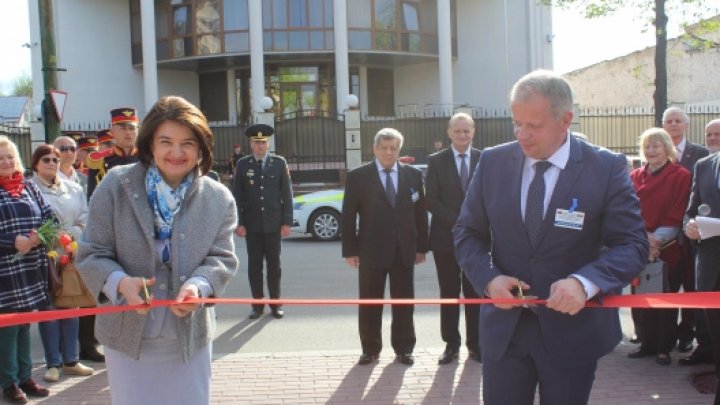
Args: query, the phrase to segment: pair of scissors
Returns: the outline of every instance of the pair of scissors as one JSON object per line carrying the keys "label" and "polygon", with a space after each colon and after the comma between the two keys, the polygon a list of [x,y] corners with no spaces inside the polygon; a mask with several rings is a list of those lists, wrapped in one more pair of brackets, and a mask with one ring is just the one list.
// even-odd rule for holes
{"label": "pair of scissors", "polygon": [[143,277],[142,276],[143,287],[144,299],[146,304],[149,305],[151,304],[151,297],[149,291],[147,287],[147,283],[145,278]]}

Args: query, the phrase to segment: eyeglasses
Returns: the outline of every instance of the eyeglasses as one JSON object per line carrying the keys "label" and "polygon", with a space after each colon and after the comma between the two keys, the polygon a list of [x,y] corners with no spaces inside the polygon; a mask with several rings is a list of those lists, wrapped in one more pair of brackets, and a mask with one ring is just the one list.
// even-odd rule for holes
{"label": "eyeglasses", "polygon": [[41,161],[46,164],[50,164],[51,163],[56,164],[59,162],[59,158],[55,157],[45,157],[41,158]]}
{"label": "eyeglasses", "polygon": [[76,147],[74,146],[60,146],[58,148],[60,152],[74,152],[76,151]]}

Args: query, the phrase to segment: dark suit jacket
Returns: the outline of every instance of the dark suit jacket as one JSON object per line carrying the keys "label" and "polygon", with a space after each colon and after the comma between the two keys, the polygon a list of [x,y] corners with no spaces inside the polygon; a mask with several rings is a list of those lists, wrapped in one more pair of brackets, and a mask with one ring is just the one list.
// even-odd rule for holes
{"label": "dark suit jacket", "polygon": [[[454,245],[452,230],[457,220],[465,195],[461,187],[456,161],[452,148],[448,147],[447,149],[440,151],[429,156],[428,161],[428,169],[426,178],[427,204],[428,209],[432,215],[429,240],[429,250],[443,252],[454,252]],[[470,158],[469,173],[471,178],[477,164],[481,151],[472,147],[469,151]]]}
{"label": "dark suit jacket", "polygon": [[375,160],[349,172],[347,177],[341,217],[342,257],[359,256],[361,267],[384,268],[392,267],[396,252],[399,247],[404,266],[409,267],[414,265],[416,253],[427,253],[428,226],[422,177],[422,173],[414,167],[398,163],[398,181],[395,207],[391,206],[386,196],[383,184],[378,173]]}
{"label": "dark suit jacket", "polygon": [[[517,277],[532,286],[529,293],[544,299],[549,297],[551,283],[577,273],[599,286],[600,294],[617,293],[643,269],[648,257],[648,242],[640,212],[638,200],[629,179],[625,157],[579,140],[570,135],[570,155],[565,169],[561,171],[547,210],[536,249],[532,250],[520,210],[520,191],[524,155],[518,143],[514,142],[483,150],[454,231],[457,261],[477,291],[484,291],[488,283],[498,275]],[[542,333],[539,337],[553,358],[573,364],[596,360],[614,349],[622,337],[617,309],[584,309],[574,316],[566,315],[539,305],[536,310]],[[482,305],[480,312],[480,342],[484,357],[499,359],[504,355],[521,313],[521,309],[503,310],[491,305]],[[556,209],[568,209],[577,198],[577,211],[586,213],[581,231],[554,226]]]}
{"label": "dark suit jacket", "polygon": [[246,156],[237,161],[237,166],[233,184],[233,193],[236,201],[238,212],[238,226],[245,226],[247,232],[264,233],[279,232],[281,225],[292,226],[293,219],[292,204],[292,186],[285,158],[269,153],[262,172],[258,163],[253,155]]}
{"label": "dark suit jacket", "polygon": [[[690,198],[690,202],[686,214],[686,221],[697,216],[700,204],[707,204],[710,208],[709,217],[720,218],[720,190],[718,186],[718,182],[720,167],[720,154],[716,153],[698,161]],[[696,273],[696,286],[699,291],[713,291],[717,289],[720,278],[720,236],[698,241],[697,248]]]}
{"label": "dark suit jacket", "polygon": [[695,144],[686,139],[686,145],[681,158],[680,164],[687,169],[693,174],[695,165],[698,160],[705,157],[709,155],[708,149],[701,145]]}

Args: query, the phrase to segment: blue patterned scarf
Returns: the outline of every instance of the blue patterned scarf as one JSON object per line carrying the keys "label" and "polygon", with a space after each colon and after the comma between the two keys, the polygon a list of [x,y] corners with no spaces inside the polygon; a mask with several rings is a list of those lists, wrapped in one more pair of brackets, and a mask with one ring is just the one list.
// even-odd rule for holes
{"label": "blue patterned scarf", "polygon": [[186,192],[194,179],[195,173],[191,172],[180,184],[174,191],[163,179],[155,163],[152,163],[146,174],[146,190],[148,195],[148,199],[154,213],[154,225],[157,239],[164,242],[164,246],[160,257],[165,264],[170,260],[170,239],[172,235],[173,218],[179,211]]}

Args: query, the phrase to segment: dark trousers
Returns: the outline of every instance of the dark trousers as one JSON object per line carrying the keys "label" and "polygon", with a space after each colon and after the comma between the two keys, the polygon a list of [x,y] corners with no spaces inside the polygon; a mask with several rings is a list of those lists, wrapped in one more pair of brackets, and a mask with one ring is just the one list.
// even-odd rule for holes
{"label": "dark trousers", "polygon": [[707,322],[708,330],[711,340],[712,352],[716,375],[718,379],[718,385],[716,391],[714,402],[715,405],[720,405],[720,310],[716,309],[708,309],[704,310]]}
{"label": "dark trousers", "polygon": [[97,349],[98,343],[94,333],[95,321],[95,315],[86,316],[80,317],[79,322],[79,330],[78,337],[80,349],[80,353],[86,352],[93,352]]}
{"label": "dark trousers", "polygon": [[[640,349],[648,353],[667,354],[674,348],[678,338],[678,309],[632,309],[633,319],[639,319],[642,333],[640,335],[642,343]],[[683,273],[676,270],[669,273],[665,292],[678,292],[683,282]]]}
{"label": "dark trousers", "polygon": [[[405,267],[397,251],[392,267],[386,268],[373,268],[364,266],[361,259],[359,271],[359,298],[364,299],[372,298],[381,300],[384,296],[386,281],[389,275],[391,298],[414,298],[414,266]],[[359,305],[359,331],[363,354],[379,354],[382,349],[382,321],[383,305]],[[414,305],[392,305],[391,343],[395,353],[412,353],[416,342],[413,317]]]}
{"label": "dark trousers", "polygon": [[17,384],[25,382],[31,377],[32,367],[32,362],[30,352],[30,328],[29,324],[24,324],[20,325],[4,327],[0,328],[0,388],[4,389],[13,384]]}
{"label": "dark trousers", "polygon": [[[434,251],[433,253],[439,284],[441,298],[459,298],[461,291],[465,298],[479,298],[477,294],[457,263],[454,252],[442,252]],[[459,305],[442,305],[440,308],[441,334],[443,341],[452,349],[459,349],[461,342],[461,336],[458,328],[460,311]],[[479,319],[479,305],[465,305],[466,343],[468,350],[480,354],[479,337],[478,323]]]}
{"label": "dark trousers", "polygon": [[[684,292],[695,292],[695,267],[696,245],[690,242],[687,247],[682,251],[685,256],[681,261],[679,269],[680,270],[681,284]],[[681,342],[691,342],[695,337],[695,314],[696,310],[684,308],[680,310],[680,321],[678,325],[678,337]]]}
{"label": "dark trousers", "polygon": [[[267,267],[267,273],[266,277],[269,295],[269,298],[274,299],[280,298],[280,291],[281,269],[280,264],[281,242],[280,231],[269,233],[252,233],[248,232],[245,237],[246,241],[248,258],[248,277],[252,295],[256,299],[260,299],[264,298],[263,278],[263,260],[265,260]],[[253,305],[254,308],[262,309],[264,305]],[[279,305],[271,305],[274,308]]]}
{"label": "dark trousers", "polygon": [[495,361],[483,355],[483,400],[486,405],[533,405],[536,389],[539,383],[541,405],[570,405],[587,404],[595,376],[597,361],[570,364],[559,360],[547,352],[540,336],[542,336],[538,319],[530,310],[523,310],[511,340],[507,351],[501,359]]}

